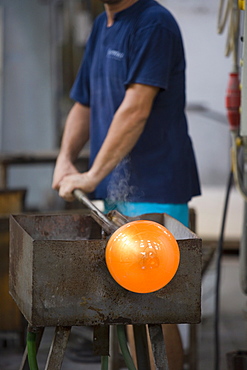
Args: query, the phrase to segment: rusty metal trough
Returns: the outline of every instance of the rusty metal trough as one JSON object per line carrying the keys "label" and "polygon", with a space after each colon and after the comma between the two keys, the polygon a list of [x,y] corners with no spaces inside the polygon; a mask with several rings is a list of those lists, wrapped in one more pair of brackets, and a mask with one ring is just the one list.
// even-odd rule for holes
{"label": "rusty metal trough", "polygon": [[[193,233],[179,222],[165,214],[151,214],[129,219],[150,219],[159,222],[168,228],[177,239],[181,255],[181,261],[176,275],[168,285],[156,292],[147,294],[140,294],[129,292],[117,284],[108,272],[105,261],[104,254],[107,239],[102,239],[101,227],[92,218],[89,214],[64,214],[55,215],[10,215],[10,293],[29,324],[35,327],[60,326],[69,326],[123,324],[199,323],[201,315],[201,240]],[[119,218],[116,212],[114,218]]]}

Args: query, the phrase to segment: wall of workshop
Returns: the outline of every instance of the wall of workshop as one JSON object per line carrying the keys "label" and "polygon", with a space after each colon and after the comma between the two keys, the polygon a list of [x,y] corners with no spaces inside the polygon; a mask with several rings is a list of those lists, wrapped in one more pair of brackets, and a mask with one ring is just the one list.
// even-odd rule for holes
{"label": "wall of workshop", "polygon": [[[49,23],[49,7],[36,0],[3,0],[5,13],[4,74],[4,88],[3,135],[0,149],[5,151],[26,150],[45,150],[55,148],[56,136],[53,111],[53,92],[51,88],[51,81]],[[187,66],[187,92],[189,127],[191,136],[194,143],[201,180],[204,186],[224,186],[228,175],[230,160],[229,156],[230,138],[225,112],[224,101],[228,75],[231,69],[231,59],[224,56],[225,49],[226,33],[222,35],[217,35],[217,23],[218,1],[212,0],[159,0],[162,4],[168,7],[176,17],[180,25],[185,43]],[[20,168],[13,168],[10,172],[10,186],[27,186],[29,191],[28,196],[28,205],[44,208],[53,193],[50,188],[52,169],[45,166],[38,166],[34,169]],[[203,110],[197,108],[201,106]]]}
{"label": "wall of workshop", "polygon": [[[3,101],[1,151],[10,153],[15,152],[22,152],[45,151],[53,149],[56,141],[54,108],[53,101],[51,60],[50,13],[49,6],[37,0],[6,0],[1,2],[3,13],[3,86]],[[52,168],[46,165],[36,165],[20,166],[9,166],[8,188],[27,188],[27,206],[33,208],[44,207],[50,195]]]}
{"label": "wall of workshop", "polygon": [[231,56],[227,58],[225,55],[226,35],[228,29],[220,36],[217,31],[217,22],[219,1],[211,0],[206,1],[200,0],[189,0],[185,1],[181,0],[161,0],[161,3],[169,8],[178,20],[182,32],[185,46],[187,65],[187,99],[188,109],[187,113],[188,117],[190,133],[192,137],[197,158],[201,179],[203,186],[225,186],[228,176],[230,161],[230,153],[229,149],[231,142],[227,119],[226,120],[225,96],[228,80],[228,76],[232,66],[232,61]]}

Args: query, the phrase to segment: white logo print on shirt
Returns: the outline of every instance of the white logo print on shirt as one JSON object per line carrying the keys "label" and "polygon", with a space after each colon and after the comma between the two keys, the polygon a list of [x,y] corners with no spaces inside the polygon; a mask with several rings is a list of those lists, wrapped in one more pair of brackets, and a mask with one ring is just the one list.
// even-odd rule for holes
{"label": "white logo print on shirt", "polygon": [[116,50],[110,49],[108,49],[107,53],[107,57],[110,58],[117,59],[115,60],[120,60],[124,57],[124,53],[120,52]]}

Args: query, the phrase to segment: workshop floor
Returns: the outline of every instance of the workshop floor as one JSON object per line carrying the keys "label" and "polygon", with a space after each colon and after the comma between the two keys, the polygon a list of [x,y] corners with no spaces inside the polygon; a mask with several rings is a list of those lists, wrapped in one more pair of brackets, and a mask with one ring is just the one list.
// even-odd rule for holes
{"label": "workshop floor", "polygon": [[[226,353],[239,350],[246,350],[247,337],[246,324],[247,312],[246,297],[242,294],[239,283],[239,258],[235,255],[224,255],[222,262],[221,297],[220,333],[221,355],[221,363],[220,370],[227,370],[226,359]],[[214,369],[214,299],[215,295],[214,288],[216,265],[213,260],[203,280],[202,307],[202,321],[198,328],[198,370],[208,370]],[[1,345],[0,350],[0,370],[18,370],[21,361],[22,353],[16,344],[16,340],[10,339],[5,342],[5,347]],[[70,360],[67,353],[64,360],[62,370],[100,370],[100,363],[79,363]],[[39,353],[39,358],[40,369],[44,369],[47,355],[53,333],[53,329],[49,328],[45,332]],[[74,340],[78,334],[77,345],[82,334],[79,329],[75,329]],[[0,339],[3,339],[3,334],[0,333]],[[86,336],[89,336],[87,331]]]}

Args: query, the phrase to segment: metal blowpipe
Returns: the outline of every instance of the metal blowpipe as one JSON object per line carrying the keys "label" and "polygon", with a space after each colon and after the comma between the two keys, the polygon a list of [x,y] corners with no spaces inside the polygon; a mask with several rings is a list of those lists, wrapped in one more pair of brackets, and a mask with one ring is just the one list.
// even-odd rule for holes
{"label": "metal blowpipe", "polygon": [[75,189],[73,193],[75,195],[76,199],[82,203],[89,209],[90,209],[92,216],[95,220],[97,222],[101,225],[103,229],[107,234],[111,234],[118,229],[118,226],[113,222],[106,217],[93,203],[87,196],[84,192],[79,189]]}

